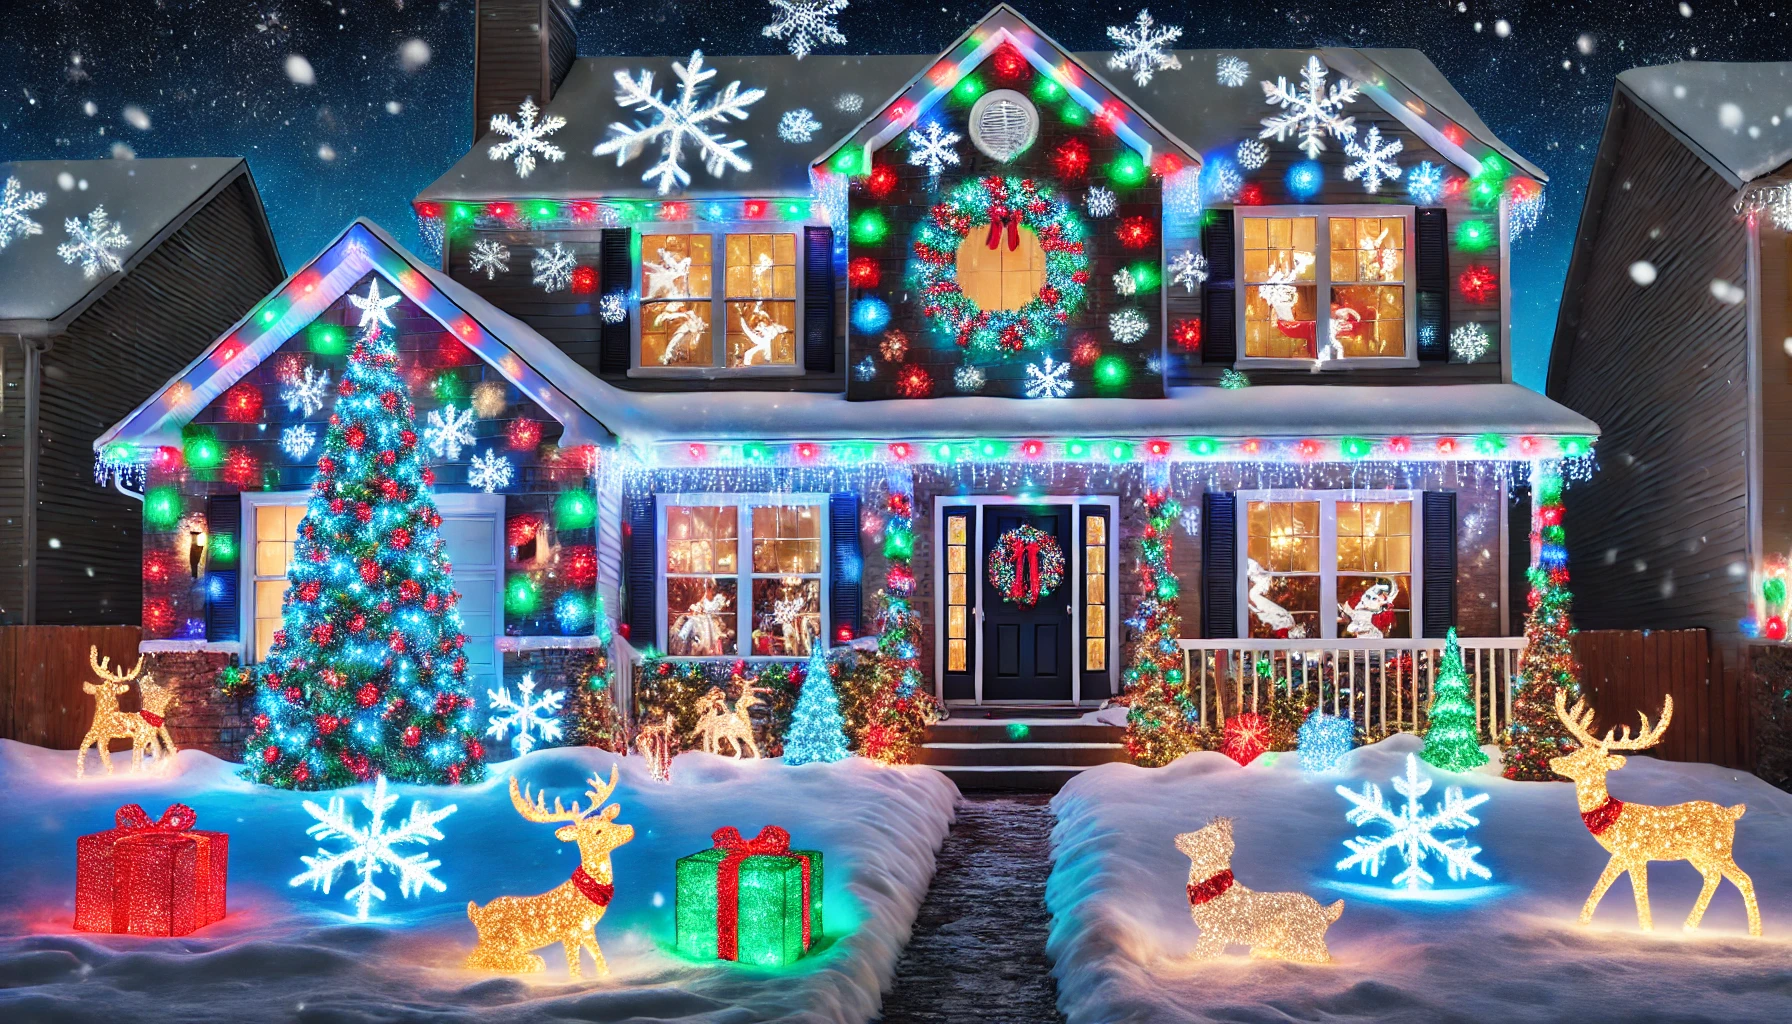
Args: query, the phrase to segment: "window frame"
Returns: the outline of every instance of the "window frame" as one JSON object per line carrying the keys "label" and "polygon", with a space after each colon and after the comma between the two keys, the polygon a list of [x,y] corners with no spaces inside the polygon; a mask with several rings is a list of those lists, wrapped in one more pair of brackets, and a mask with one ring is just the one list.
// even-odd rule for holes
{"label": "window frame", "polygon": [[[805,287],[805,227],[816,226],[809,221],[749,220],[717,222],[706,221],[650,222],[634,224],[629,287],[630,367],[627,376],[699,379],[728,379],[742,377],[788,377],[805,375],[802,333]],[[722,264],[711,268],[711,297],[707,300],[712,312],[709,328],[714,362],[708,366],[677,367],[642,364],[643,297],[640,285],[644,252],[642,242],[647,235],[710,235],[713,255],[722,257]],[[793,234],[795,241],[795,296],[791,299],[766,300],[792,303],[796,314],[795,358],[791,365],[726,367],[726,311],[726,239],[729,234]],[[712,315],[716,308],[724,310],[720,319]]]}
{"label": "window frame", "polygon": [[[1233,364],[1239,368],[1316,368],[1329,371],[1357,368],[1418,367],[1417,347],[1417,293],[1414,230],[1417,206],[1394,204],[1297,204],[1278,206],[1241,206],[1233,208],[1234,287],[1237,357]],[[1242,222],[1247,218],[1315,217],[1316,221],[1315,286],[1318,299],[1314,313],[1320,325],[1329,325],[1330,295],[1332,289],[1329,220],[1333,217],[1386,217],[1400,216],[1405,222],[1404,320],[1405,353],[1401,356],[1375,356],[1329,359],[1247,357],[1247,292],[1254,283],[1245,278],[1245,233]]]}
{"label": "window frame", "polygon": [[[714,656],[676,655],[677,660],[706,662],[757,661],[802,661],[807,655],[762,655],[739,652],[743,596],[751,609],[753,580],[791,575],[783,573],[755,573],[752,569],[752,509],[768,507],[814,506],[818,511],[820,549],[818,566],[820,627],[816,639],[824,652],[833,646],[828,623],[832,581],[830,495],[824,492],[695,492],[657,494],[655,504],[655,647],[662,652],[669,651],[667,547],[669,542],[666,518],[671,507],[735,505],[737,518],[736,587],[736,650],[735,654]],[[727,577],[725,573],[693,573],[679,575]],[[751,628],[750,615],[745,636],[750,649]],[[797,574],[804,579],[812,574]]]}
{"label": "window frame", "polygon": [[[1300,643],[1309,641],[1382,643],[1397,644],[1423,637],[1423,491],[1410,489],[1384,490],[1324,489],[1263,489],[1236,491],[1238,527],[1235,540],[1237,573],[1236,602],[1239,637],[1250,640],[1249,575],[1249,502],[1257,502],[1317,501],[1319,505],[1319,599],[1321,635],[1285,642]],[[1366,502],[1407,501],[1411,507],[1409,592],[1411,637],[1386,637],[1383,641],[1340,635],[1337,619],[1337,503],[1343,501]]]}

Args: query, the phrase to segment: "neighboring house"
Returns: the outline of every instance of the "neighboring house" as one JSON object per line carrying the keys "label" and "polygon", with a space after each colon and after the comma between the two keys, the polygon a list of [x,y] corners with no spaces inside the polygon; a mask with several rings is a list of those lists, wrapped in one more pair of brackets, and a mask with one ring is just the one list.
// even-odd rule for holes
{"label": "neighboring house", "polygon": [[[129,624],[140,619],[141,508],[133,494],[95,490],[91,440],[188,360],[285,274],[246,162],[237,158],[0,162],[0,184],[9,186],[20,219],[0,223],[0,407],[0,624]],[[75,222],[101,244],[81,252],[64,222]]]}

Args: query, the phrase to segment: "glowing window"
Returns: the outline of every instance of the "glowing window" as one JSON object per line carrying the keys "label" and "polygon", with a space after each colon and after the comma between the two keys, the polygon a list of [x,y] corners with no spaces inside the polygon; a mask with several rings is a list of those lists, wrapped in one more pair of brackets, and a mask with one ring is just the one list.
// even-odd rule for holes
{"label": "glowing window", "polygon": [[798,317],[798,235],[787,232],[735,232],[731,233],[650,233],[641,235],[639,284],[640,304],[640,367],[702,370],[797,367]]}
{"label": "glowing window", "polygon": [[1240,215],[1245,359],[1338,360],[1408,357],[1408,331],[1410,214],[1370,217],[1342,213],[1273,211]]}
{"label": "glowing window", "polygon": [[254,660],[261,661],[271,651],[275,631],[281,628],[283,599],[287,584],[287,574],[306,508],[304,504],[290,505],[261,505],[254,508],[254,540],[252,585],[254,589]]}
{"label": "glowing window", "polygon": [[825,505],[783,499],[776,503],[758,503],[670,505],[665,508],[664,548],[666,653],[683,657],[806,657],[822,636],[822,595]]}
{"label": "glowing window", "polygon": [[1249,629],[1250,637],[1295,639],[1320,637],[1321,560],[1320,555],[1320,502],[1316,501],[1252,501],[1248,503],[1247,573]]}
{"label": "glowing window", "polygon": [[945,534],[947,630],[946,637],[947,672],[969,672],[969,593],[968,514],[954,514],[947,517]]}

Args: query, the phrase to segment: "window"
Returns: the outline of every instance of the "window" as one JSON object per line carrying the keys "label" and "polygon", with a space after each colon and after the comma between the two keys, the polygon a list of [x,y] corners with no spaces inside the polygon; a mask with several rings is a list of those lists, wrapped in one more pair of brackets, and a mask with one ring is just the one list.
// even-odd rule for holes
{"label": "window", "polygon": [[1040,242],[1030,227],[1019,225],[1012,233],[995,235],[978,231],[971,231],[957,248],[957,280],[961,291],[981,309],[991,311],[1018,310],[1032,300],[1046,284],[1046,257]]}
{"label": "window", "polygon": [[[670,504],[664,508],[666,652],[680,657],[806,657],[821,637],[822,572],[824,500],[787,497],[774,501],[719,500],[713,503]],[[741,548],[743,536],[748,546],[743,560]],[[745,594],[744,623],[740,601]]]}
{"label": "window", "polygon": [[969,672],[969,570],[969,514],[955,513],[947,517],[945,539],[947,589],[946,594],[947,623],[946,638],[947,672]]}
{"label": "window", "polygon": [[796,367],[797,341],[798,239],[795,233],[730,232],[726,233],[652,233],[641,235],[640,278],[640,367],[646,369],[697,370],[713,369],[744,370]]}
{"label": "window", "polygon": [[254,545],[252,571],[254,621],[253,626],[253,659],[262,661],[273,647],[274,632],[281,628],[283,599],[287,584],[287,571],[307,506],[302,503],[294,505],[259,505],[252,508],[254,528]]}
{"label": "window", "polygon": [[1416,543],[1413,494],[1401,493],[1362,501],[1360,494],[1310,492],[1290,495],[1272,494],[1246,495],[1245,568],[1242,602],[1250,637],[1294,639],[1412,637],[1418,581],[1412,558]]}
{"label": "window", "polygon": [[1267,211],[1268,215],[1242,216],[1243,309],[1245,328],[1245,360],[1409,360],[1408,310],[1410,282],[1407,253],[1411,231],[1411,209],[1401,208],[1392,216],[1359,216],[1360,208],[1340,208],[1334,211]]}
{"label": "window", "polygon": [[1106,670],[1108,625],[1107,604],[1107,517],[1104,513],[1085,513],[1083,537],[1084,609],[1085,620],[1084,637],[1085,648],[1083,669],[1087,672],[1101,672]]}
{"label": "window", "polygon": [[[1339,604],[1338,633],[1347,636],[1360,620],[1378,627],[1384,636],[1411,637],[1412,553],[1412,503],[1407,501],[1341,501],[1336,504],[1337,549],[1336,553],[1337,595]],[[1372,621],[1375,615],[1383,617],[1379,624]]]}

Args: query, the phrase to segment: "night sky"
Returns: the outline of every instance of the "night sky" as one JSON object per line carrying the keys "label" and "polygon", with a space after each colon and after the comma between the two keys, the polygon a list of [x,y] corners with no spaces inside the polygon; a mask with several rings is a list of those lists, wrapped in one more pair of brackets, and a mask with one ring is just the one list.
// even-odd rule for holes
{"label": "night sky", "polygon": [[[353,218],[365,214],[416,245],[409,200],[470,147],[472,0],[263,0],[0,0],[0,137],[6,159],[245,155],[262,193],[284,258],[291,267],[308,258]],[[1782,60],[1792,58],[1792,30],[1770,2],[1691,0],[1505,2],[1272,3],[1226,0],[1222,2],[1151,5],[1158,22],[1183,26],[1182,47],[1407,46],[1425,51],[1500,137],[1550,174],[1544,223],[1514,250],[1514,364],[1519,382],[1540,388],[1583,190],[1618,71],[1679,60]],[[773,53],[782,45],[759,34],[771,7],[760,0],[584,2],[577,12],[582,54]],[[854,1],[838,22],[850,42],[842,52],[937,53],[991,5]],[[1131,21],[1137,5],[1023,3],[1017,8],[1072,50],[1108,49],[1104,27]],[[1212,85],[1185,68],[1191,89]]]}

